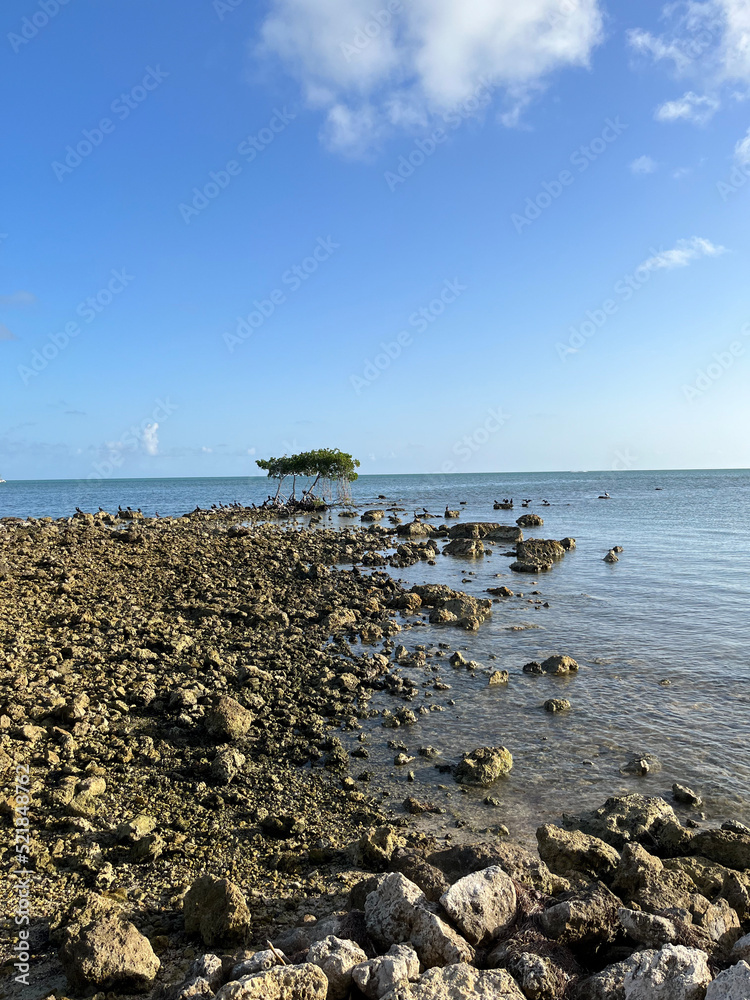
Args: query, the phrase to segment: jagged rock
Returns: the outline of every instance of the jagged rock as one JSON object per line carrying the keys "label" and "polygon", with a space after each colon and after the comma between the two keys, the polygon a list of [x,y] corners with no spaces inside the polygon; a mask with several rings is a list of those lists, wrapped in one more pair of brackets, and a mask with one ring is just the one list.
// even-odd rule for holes
{"label": "jagged rock", "polygon": [[632,958],[632,964],[625,976],[625,1000],[704,1000],[706,989],[712,978],[708,967],[706,954],[699,950],[677,945],[668,944],[658,951],[650,950],[635,953]]}
{"label": "jagged rock", "polygon": [[484,547],[481,540],[473,538],[456,538],[443,548],[443,555],[451,555],[469,558],[478,558],[484,555]]}
{"label": "jagged rock", "polygon": [[744,871],[750,868],[750,831],[744,832],[733,830],[715,829],[698,832],[692,839],[690,845],[690,853],[700,855],[729,868]]}
{"label": "jagged rock", "polygon": [[552,958],[531,952],[522,951],[516,954],[509,954],[504,956],[502,964],[511,974],[519,985],[527,1000],[558,1000],[564,994],[570,978],[566,973]]}
{"label": "jagged rock", "polygon": [[702,797],[688,787],[675,782],[672,786],[672,792],[674,797],[677,802],[695,807],[700,807],[703,803]]}
{"label": "jagged rock", "polygon": [[568,711],[571,709],[571,704],[569,700],[565,699],[549,699],[544,702],[543,707],[545,711],[551,714],[555,714]]}
{"label": "jagged rock", "polygon": [[206,945],[234,943],[243,943],[250,925],[250,914],[244,895],[238,887],[228,880],[205,875],[195,881],[184,897],[183,907],[186,934],[199,933]]}
{"label": "jagged rock", "polygon": [[252,953],[251,957],[243,959],[235,964],[231,972],[230,980],[236,980],[260,972],[264,972],[284,963],[286,957],[282,949],[277,948],[273,950],[267,949]]}
{"label": "jagged rock", "polygon": [[388,992],[418,979],[419,975],[419,959],[413,948],[406,943],[391,946],[386,954],[356,966],[352,971],[352,978],[357,987],[370,1000],[379,1000]]}
{"label": "jagged rock", "polygon": [[750,996],[750,965],[746,961],[741,961],[730,968],[723,971],[709,984],[705,1000],[748,1000]]}
{"label": "jagged rock", "polygon": [[128,990],[141,991],[150,988],[160,967],[160,961],[153,952],[150,942],[127,920],[101,900],[94,900],[92,904],[82,909],[62,931],[59,957],[72,990],[84,992],[93,988],[100,990]]}
{"label": "jagged rock", "polygon": [[328,1000],[345,1000],[351,989],[353,968],[367,961],[367,955],[357,944],[349,940],[342,940],[332,935],[312,944],[308,952],[307,961],[321,968],[325,974],[328,981]]}
{"label": "jagged rock", "polygon": [[474,962],[475,951],[468,942],[442,919],[434,910],[425,908],[435,906],[426,902],[424,909],[416,907],[411,930],[410,939],[419,957],[420,961],[425,968],[441,967],[463,962]]}
{"label": "jagged rock", "polygon": [[[723,958],[729,954],[733,946],[742,936],[742,932],[738,915],[725,899],[720,898],[714,903],[710,903],[701,907],[695,904],[694,921],[701,929],[705,931],[716,946],[713,950],[716,957]],[[700,902],[699,896],[696,902]]]}
{"label": "jagged rock", "polygon": [[516,520],[516,524],[521,527],[539,527],[543,526],[544,522],[541,516],[532,513],[523,515]]}
{"label": "jagged rock", "polygon": [[587,945],[614,940],[618,925],[618,911],[621,905],[620,900],[600,882],[588,889],[552,906],[540,915],[540,924],[546,935],[565,944],[576,945],[582,944]]}
{"label": "jagged rock", "polygon": [[394,852],[400,848],[405,847],[406,841],[391,826],[383,826],[367,830],[358,841],[352,853],[356,863],[382,871],[390,862]]}
{"label": "jagged rock", "polygon": [[571,657],[566,655],[553,655],[542,661],[541,666],[543,672],[555,676],[564,676],[579,671],[579,664]]}
{"label": "jagged rock", "polygon": [[301,965],[276,967],[225,985],[216,996],[216,1000],[326,1000],[328,988],[328,981],[323,971],[316,965],[306,963]]}
{"label": "jagged rock", "polygon": [[566,876],[584,875],[591,878],[607,881],[613,874],[620,860],[620,855],[614,848],[598,838],[576,831],[567,831],[550,823],[537,829],[536,833],[539,855],[551,871]]}
{"label": "jagged rock", "polygon": [[240,772],[246,761],[246,757],[235,749],[230,747],[219,751],[211,764],[211,776],[215,783],[222,785],[229,785]]}
{"label": "jagged rock", "polygon": [[475,945],[488,941],[509,927],[515,918],[517,901],[515,888],[511,879],[500,866],[493,866],[466,876],[452,885],[440,900],[442,906],[465,937]]}
{"label": "jagged rock", "polygon": [[204,716],[204,725],[209,735],[220,741],[230,741],[242,738],[248,733],[254,721],[254,715],[234,699],[226,696],[220,696],[215,704],[207,710]]}
{"label": "jagged rock", "polygon": [[189,978],[194,981],[198,979],[204,979],[212,991],[216,991],[221,986],[223,979],[223,965],[221,960],[217,955],[208,953],[202,956],[194,961],[190,971]]}
{"label": "jagged rock", "polygon": [[545,863],[522,847],[509,842],[458,846],[430,854],[427,859],[434,866],[444,872],[449,881],[454,882],[466,875],[497,864],[516,881],[547,894],[552,894],[561,889],[559,884],[562,880],[553,876]]}
{"label": "jagged rock", "polygon": [[566,829],[579,829],[583,832],[596,836],[620,850],[630,841],[654,848],[661,829],[666,825],[680,826],[677,816],[671,806],[661,798],[644,796],[638,793],[626,796],[608,798],[602,807],[578,817],[565,816],[563,824]]}
{"label": "jagged rock", "polygon": [[678,931],[673,921],[641,911],[637,911],[620,907],[619,914],[620,923],[627,934],[636,944],[648,949],[659,949],[665,944],[675,942],[678,936]]}
{"label": "jagged rock", "polygon": [[495,670],[488,676],[488,686],[494,686],[507,685],[509,681],[509,674],[507,670]]}
{"label": "jagged rock", "polygon": [[747,934],[735,942],[730,954],[730,960],[734,962],[743,961],[750,963],[750,934]]}
{"label": "jagged rock", "polygon": [[649,853],[640,844],[626,844],[623,849],[620,862],[612,882],[612,887],[626,904],[636,903],[641,909],[654,913],[673,907],[689,909],[692,905],[696,887],[689,877],[682,872],[666,869],[662,861]]}
{"label": "jagged rock", "polygon": [[512,755],[506,748],[502,747],[482,747],[464,755],[454,769],[454,776],[456,781],[463,784],[469,784],[487,787],[511,770],[513,765]]}
{"label": "jagged rock", "polygon": [[596,975],[579,981],[574,990],[573,994],[574,1000],[626,1000],[625,989],[625,978],[627,973],[633,966],[632,960],[626,960],[609,966]]}
{"label": "jagged rock", "polygon": [[449,884],[441,870],[431,864],[415,851],[411,850],[398,849],[394,853],[390,863],[393,870],[399,872],[419,887],[430,902],[437,902],[440,898],[449,888]]}
{"label": "jagged rock", "polygon": [[386,994],[383,1000],[524,1000],[524,996],[511,976],[503,970],[480,971],[464,962],[440,969],[433,968],[420,977],[417,983],[399,987]]}
{"label": "jagged rock", "polygon": [[558,541],[552,540],[530,539],[518,543],[516,550],[518,560],[510,564],[510,569],[518,572],[535,573],[549,571],[555,562],[561,560],[564,556],[566,551]]}

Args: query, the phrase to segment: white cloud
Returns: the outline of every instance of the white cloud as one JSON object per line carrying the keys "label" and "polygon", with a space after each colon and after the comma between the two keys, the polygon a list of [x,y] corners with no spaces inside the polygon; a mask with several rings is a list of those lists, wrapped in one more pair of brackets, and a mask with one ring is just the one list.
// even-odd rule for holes
{"label": "white cloud", "polygon": [[634,160],[630,165],[631,172],[637,175],[645,175],[653,173],[658,169],[658,164],[650,155],[644,155]]}
{"label": "white cloud", "polygon": [[159,423],[153,423],[147,425],[144,430],[142,436],[142,445],[147,454],[153,456],[157,455],[158,451],[158,433]]}
{"label": "white cloud", "polygon": [[725,247],[715,245],[708,240],[697,236],[687,240],[679,240],[673,249],[659,252],[644,262],[639,266],[648,270],[669,269],[688,266],[692,262],[705,256],[714,257],[727,252]]}
{"label": "white cloud", "polygon": [[735,147],[734,154],[735,161],[741,166],[750,166],[750,128],[745,136],[745,137],[738,142]]}
{"label": "white cloud", "polygon": [[691,91],[687,91],[682,98],[666,102],[658,107],[655,112],[656,121],[671,122],[681,120],[688,121],[698,124],[706,124],[720,107],[720,102],[716,99],[707,95],[699,95]]}
{"label": "white cloud", "polygon": [[532,93],[551,73],[570,66],[587,66],[592,50],[602,37],[600,0],[474,0],[404,0],[392,14],[384,2],[379,9],[369,0],[270,0],[270,12],[262,27],[262,51],[279,56],[289,72],[300,80],[307,102],[326,111],[327,120],[324,133],[331,146],[356,153],[391,129],[426,125],[432,117],[464,101],[483,83],[499,89],[512,106],[504,111],[514,125],[526,94]]}

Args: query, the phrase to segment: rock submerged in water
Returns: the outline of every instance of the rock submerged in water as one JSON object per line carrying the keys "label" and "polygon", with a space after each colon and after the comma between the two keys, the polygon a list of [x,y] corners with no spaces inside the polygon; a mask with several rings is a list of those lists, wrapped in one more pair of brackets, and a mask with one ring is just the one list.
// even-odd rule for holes
{"label": "rock submerged in water", "polygon": [[454,778],[459,783],[487,787],[511,771],[513,764],[513,759],[509,750],[502,746],[497,747],[482,747],[464,755],[462,759],[454,768]]}
{"label": "rock submerged in water", "polygon": [[569,711],[571,708],[571,704],[569,700],[565,699],[549,699],[544,702],[543,707],[546,712],[553,714]]}
{"label": "rock submerged in water", "polygon": [[564,557],[566,550],[557,540],[531,539],[518,543],[516,548],[517,560],[509,565],[512,571],[534,574],[549,571],[555,563]]}
{"label": "rock submerged in water", "polygon": [[444,555],[449,555],[460,556],[468,558],[479,558],[485,555],[485,551],[482,541],[477,538],[456,538],[442,549]]}
{"label": "rock submerged in water", "polygon": [[516,520],[516,524],[521,528],[528,527],[539,527],[543,526],[544,522],[541,516],[532,513],[523,515]]}
{"label": "rock submerged in water", "polygon": [[[579,666],[576,660],[567,655],[559,655],[555,654],[545,659],[541,664],[541,672],[555,676],[563,676],[578,672]],[[537,671],[528,671],[532,673]]]}
{"label": "rock submerged in water", "polygon": [[680,803],[694,807],[700,807],[703,803],[702,797],[688,787],[675,782],[672,786],[672,793],[675,800]]}

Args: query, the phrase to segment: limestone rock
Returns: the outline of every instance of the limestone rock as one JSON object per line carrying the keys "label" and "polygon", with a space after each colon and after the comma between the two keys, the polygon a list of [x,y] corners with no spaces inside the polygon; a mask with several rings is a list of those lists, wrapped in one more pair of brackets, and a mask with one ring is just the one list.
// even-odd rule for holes
{"label": "limestone rock", "polygon": [[316,965],[306,963],[301,965],[276,967],[270,970],[252,975],[226,985],[217,994],[216,1000],[327,1000],[328,981],[323,971]]}
{"label": "limestone rock", "polygon": [[625,978],[627,973],[633,966],[632,960],[627,960],[609,966],[599,973],[591,977],[581,980],[576,986],[573,993],[574,1000],[626,1000],[625,989]]}
{"label": "limestone rock", "polygon": [[254,715],[233,699],[226,696],[220,696],[212,707],[207,710],[204,717],[205,728],[209,735],[218,740],[225,742],[239,739],[247,735],[254,721]]}
{"label": "limestone rock", "polygon": [[544,522],[541,516],[532,513],[523,515],[516,520],[516,524],[521,527],[539,527],[543,526]]}
{"label": "limestone rock", "polygon": [[466,876],[455,883],[440,899],[440,903],[465,937],[474,944],[486,942],[508,928],[515,918],[517,901],[515,888],[511,879],[500,866],[493,866]]}
{"label": "limestone rock", "polygon": [[620,908],[619,913],[620,922],[627,935],[637,944],[648,949],[660,949],[664,944],[676,942],[678,932],[674,922],[664,917],[654,915],[641,911],[637,911],[626,908]]}
{"label": "limestone rock", "polygon": [[698,794],[688,787],[675,782],[672,786],[672,792],[674,797],[677,802],[695,807],[699,807],[703,804],[703,800]]}
{"label": "limestone rock", "polygon": [[662,861],[649,853],[641,845],[631,843],[624,847],[619,864],[611,886],[626,904],[636,903],[640,908],[650,912],[658,912],[673,907],[692,908],[696,886],[684,872],[666,869]]}
{"label": "limestone rock", "polygon": [[636,953],[633,957],[633,964],[626,974],[624,987],[626,1000],[703,1000],[712,977],[708,967],[706,953],[678,945],[667,944],[660,951],[650,950]]}
{"label": "limestone rock", "polygon": [[400,873],[392,873],[384,878],[375,890],[368,895],[365,902],[365,915],[367,930],[375,945],[381,950],[385,950],[393,943],[401,943],[409,941],[415,908],[428,902],[421,889]]}
{"label": "limestone rock", "polygon": [[584,945],[615,940],[618,923],[618,911],[621,905],[620,900],[600,882],[590,889],[574,895],[569,899],[557,903],[542,913],[539,919],[542,929],[546,935],[565,944],[576,945]]}
{"label": "limestone rock", "polygon": [[745,832],[732,830],[718,829],[710,829],[698,833],[691,839],[690,852],[705,857],[726,867],[742,871],[750,869],[750,831]]}
{"label": "limestone rock", "polygon": [[730,960],[734,962],[743,961],[750,963],[750,934],[747,934],[735,942],[730,954]]}
{"label": "limestone rock", "polygon": [[735,965],[719,974],[713,982],[709,984],[705,1000],[748,1000],[750,996],[750,966],[746,961],[741,961]]}
{"label": "limestone rock", "polygon": [[386,954],[358,965],[352,971],[352,979],[360,991],[371,1000],[379,1000],[388,992],[398,987],[405,986],[419,977],[419,959],[413,948],[406,943],[391,946]]}
{"label": "limestone rock", "polygon": [[545,863],[521,846],[508,842],[489,844],[479,844],[459,846],[435,852],[427,857],[428,862],[443,871],[450,881],[454,882],[466,875],[497,864],[515,880],[550,895],[559,890],[558,885],[561,880],[552,875]]}
{"label": "limestone rock", "polygon": [[543,672],[555,676],[564,676],[579,671],[579,664],[571,657],[566,655],[553,655],[542,661],[541,666]]}
{"label": "limestone rock", "polygon": [[415,984],[397,988],[386,995],[382,1000],[524,1000],[523,994],[511,976],[503,970],[481,971],[465,963],[460,963],[445,968],[428,970]]}
{"label": "limestone rock", "polygon": [[84,992],[92,988],[100,990],[146,990],[151,986],[161,965],[149,942],[130,922],[123,919],[119,913],[87,910],[63,930],[59,956],[72,990]]}
{"label": "limestone rock", "polygon": [[328,981],[328,1000],[343,1000],[350,993],[353,968],[367,961],[367,954],[353,941],[342,940],[332,935],[312,944],[307,956],[307,962],[315,965],[322,969]]}
{"label": "limestone rock", "polygon": [[[425,968],[441,967],[463,962],[473,962],[475,957],[474,950],[468,942],[431,909],[416,907],[411,929],[410,939],[419,957],[420,961]],[[426,906],[434,906],[428,902]]]}
{"label": "limestone rock", "polygon": [[620,860],[620,855],[614,848],[598,838],[576,831],[567,831],[552,824],[548,824],[536,829],[539,854],[551,871],[565,876],[584,875],[591,878],[607,880],[612,876]]}
{"label": "limestone rock", "polygon": [[555,714],[571,710],[571,704],[569,700],[565,699],[549,699],[544,702],[543,707],[548,713]]}
{"label": "limestone rock", "polygon": [[186,934],[199,933],[206,945],[237,943],[243,943],[250,925],[250,914],[244,895],[238,887],[228,880],[205,875],[195,881],[184,898],[183,907]]}
{"label": "limestone rock", "polygon": [[640,794],[632,794],[627,796],[609,798],[600,808],[579,817],[565,817],[564,824],[565,828],[575,828],[598,837],[620,850],[630,841],[653,847],[662,828],[669,824],[680,826],[673,808],[664,800],[657,797],[647,797]]}
{"label": "limestone rock", "polygon": [[511,753],[504,747],[482,747],[464,755],[462,759],[454,769],[454,776],[456,781],[463,784],[479,785],[483,787],[489,786],[512,769],[513,761]]}
{"label": "limestone rock", "polygon": [[468,538],[456,538],[447,545],[443,550],[443,554],[448,555],[460,556],[468,558],[478,558],[484,556],[484,547],[482,541],[478,539]]}

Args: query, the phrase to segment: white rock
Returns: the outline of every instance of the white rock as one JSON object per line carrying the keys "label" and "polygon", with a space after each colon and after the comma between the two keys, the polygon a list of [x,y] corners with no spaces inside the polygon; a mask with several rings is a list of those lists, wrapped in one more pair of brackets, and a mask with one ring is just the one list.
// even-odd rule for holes
{"label": "white rock", "polygon": [[473,961],[475,956],[474,949],[462,936],[441,919],[439,915],[426,908],[417,907],[415,910],[410,939],[423,966],[427,969]]}
{"label": "white rock", "polygon": [[440,903],[469,941],[475,944],[491,939],[509,926],[515,918],[517,901],[515,888],[511,879],[500,866],[492,866],[464,877],[451,886],[441,898]]}
{"label": "white rock", "polygon": [[726,970],[722,971],[709,986],[706,995],[706,1000],[748,1000],[750,996],[750,966],[746,961],[742,961]]}
{"label": "white rock", "polygon": [[307,963],[302,965],[277,967],[227,984],[217,993],[216,1000],[327,1000],[328,981],[322,970],[316,965]]}
{"label": "white rock", "polygon": [[712,978],[707,963],[707,954],[697,949],[690,949],[683,946],[668,944],[658,951],[649,950],[634,954],[631,959],[633,965],[626,975],[624,987],[626,1000],[704,1000],[706,989]]}
{"label": "white rock", "polygon": [[736,941],[733,947],[730,956],[730,961],[736,962],[744,960],[750,964],[750,933]]}
{"label": "white rock", "polygon": [[210,987],[214,991],[220,987],[223,977],[223,965],[221,959],[215,954],[207,953],[194,961],[190,971],[190,979],[194,981],[200,978],[205,979]]}
{"label": "white rock", "polygon": [[420,966],[418,957],[412,946],[405,944],[398,944],[392,946],[386,954],[356,966],[352,971],[352,979],[362,993],[371,1000],[379,1000],[388,992],[418,978]]}
{"label": "white rock", "polygon": [[350,940],[343,940],[332,935],[312,944],[308,952],[307,961],[322,969],[328,980],[328,1000],[344,1000],[351,988],[353,968],[367,961],[367,956],[360,946]]}
{"label": "white rock", "polygon": [[677,929],[671,920],[641,911],[637,911],[626,908],[620,908],[618,912],[620,923],[630,938],[645,948],[657,949],[668,943],[673,942],[677,935]]}
{"label": "white rock", "polygon": [[503,970],[480,971],[469,965],[461,963],[442,969],[431,969],[424,974],[416,984],[399,987],[387,994],[382,1000],[526,1000],[512,977]]}
{"label": "white rock", "polygon": [[367,931],[374,944],[380,949],[384,950],[394,943],[403,943],[409,940],[416,907],[427,902],[426,898],[420,888],[400,873],[392,873],[385,878],[376,890],[368,894],[365,903],[365,915]]}

